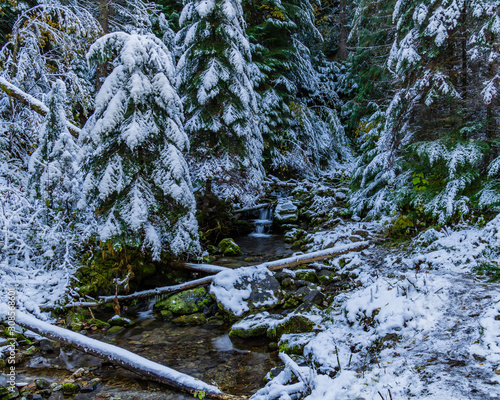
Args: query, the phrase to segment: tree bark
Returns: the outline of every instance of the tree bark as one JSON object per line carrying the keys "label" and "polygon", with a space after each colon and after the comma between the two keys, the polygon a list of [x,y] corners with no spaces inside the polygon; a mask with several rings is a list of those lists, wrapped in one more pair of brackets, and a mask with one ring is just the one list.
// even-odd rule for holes
{"label": "tree bark", "polygon": [[179,372],[162,365],[146,359],[136,354],[113,345],[96,340],[66,329],[58,327],[42,321],[28,314],[16,312],[16,323],[21,326],[41,335],[71,346],[79,350],[110,362],[152,380],[189,393],[195,397],[200,392],[204,392],[206,398],[225,400],[239,400],[243,398],[221,392],[217,387],[208,384],[193,377]]}
{"label": "tree bark", "polygon": [[348,56],[347,43],[347,19],[346,0],[340,0],[340,7],[339,22],[340,26],[339,41],[338,58],[342,61],[346,61]]}
{"label": "tree bark", "polygon": [[[98,20],[102,28],[104,35],[109,34],[109,22],[110,14],[111,0],[99,0],[99,11]],[[95,87],[96,93],[99,91],[103,83],[104,78],[107,76],[108,62],[104,62],[97,66]]]}
{"label": "tree bark", "polygon": [[[0,90],[4,91],[7,95],[25,105],[42,116],[46,116],[49,111],[47,107],[44,103],[32,96],[26,93],[16,86],[12,84],[3,78],[0,78]],[[68,121],[67,126],[70,133],[76,138],[80,135],[81,129],[77,127],[73,124]]]}

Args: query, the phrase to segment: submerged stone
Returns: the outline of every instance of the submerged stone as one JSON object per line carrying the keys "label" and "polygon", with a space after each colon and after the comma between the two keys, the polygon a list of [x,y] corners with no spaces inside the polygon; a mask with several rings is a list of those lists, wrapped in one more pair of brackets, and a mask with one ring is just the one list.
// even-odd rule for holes
{"label": "submerged stone", "polygon": [[175,314],[182,315],[198,313],[203,311],[204,307],[209,305],[212,301],[211,297],[207,293],[203,287],[187,290],[173,295],[156,303],[154,307],[156,311],[160,311],[164,317],[168,318],[167,314],[162,312],[165,310]]}
{"label": "submerged stone", "polygon": [[173,323],[180,326],[191,325],[201,325],[205,323],[206,322],[206,318],[204,314],[202,313],[195,313],[197,314],[183,315],[178,317],[172,320]]}
{"label": "submerged stone", "polygon": [[131,320],[127,318],[121,317],[116,315],[109,320],[108,319],[108,323],[113,326],[122,326],[120,327],[130,326],[134,325],[134,322]]}
{"label": "submerged stone", "polygon": [[241,250],[238,245],[234,242],[234,240],[230,238],[225,238],[227,239],[224,239],[219,242],[218,247],[222,253],[226,256],[238,256],[242,254]]}
{"label": "submerged stone", "polygon": [[110,324],[108,323],[95,318],[91,318],[93,319],[88,320],[88,324],[92,326],[93,325],[100,329],[107,328],[111,327],[110,326]]}
{"label": "submerged stone", "polygon": [[124,327],[118,326],[113,326],[107,330],[107,333],[111,335],[120,333],[121,332],[124,330]]}

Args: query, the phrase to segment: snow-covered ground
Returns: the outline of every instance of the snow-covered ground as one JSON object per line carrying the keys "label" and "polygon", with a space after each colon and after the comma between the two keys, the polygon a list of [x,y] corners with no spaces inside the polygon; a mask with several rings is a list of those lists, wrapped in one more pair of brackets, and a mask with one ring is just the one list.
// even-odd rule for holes
{"label": "snow-covered ground", "polygon": [[[304,357],[295,357],[300,370],[295,374],[296,366],[291,365],[254,396],[254,400],[288,399],[299,398],[301,391],[308,400],[349,399],[500,399],[500,284],[487,282],[472,272],[472,268],[485,262],[494,263],[498,255],[500,236],[500,218],[497,217],[482,229],[471,228],[458,230],[429,231],[412,241],[412,251],[390,250],[377,244],[359,253],[350,253],[331,261],[331,265],[339,272],[356,274],[359,288],[339,295],[325,313],[324,330],[316,335],[303,335],[307,344],[304,350]],[[334,241],[344,242],[351,231],[359,229],[361,223],[344,224],[333,231],[313,234],[313,249],[320,249]],[[364,224],[368,230],[376,231],[381,228],[381,224]]]}

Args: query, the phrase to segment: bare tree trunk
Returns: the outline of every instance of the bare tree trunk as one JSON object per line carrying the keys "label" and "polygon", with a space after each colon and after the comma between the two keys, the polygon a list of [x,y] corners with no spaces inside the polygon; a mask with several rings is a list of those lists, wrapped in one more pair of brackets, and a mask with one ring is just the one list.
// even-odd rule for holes
{"label": "bare tree trunk", "polygon": [[[99,0],[99,11],[98,20],[102,28],[104,35],[109,34],[109,20],[110,14],[111,0]],[[108,64],[109,63],[105,62],[98,65],[96,72],[96,78],[95,89],[97,93],[102,85],[104,78],[107,76]]]}
{"label": "bare tree trunk", "polygon": [[207,179],[206,183],[204,196],[202,208],[201,219],[203,222],[206,217],[208,213],[210,204],[210,199],[212,195],[212,181],[211,179]]}
{"label": "bare tree trunk", "polygon": [[340,29],[339,42],[338,57],[341,61],[345,61],[348,57],[347,42],[347,19],[346,0],[340,0],[340,13],[339,17],[340,21]]}

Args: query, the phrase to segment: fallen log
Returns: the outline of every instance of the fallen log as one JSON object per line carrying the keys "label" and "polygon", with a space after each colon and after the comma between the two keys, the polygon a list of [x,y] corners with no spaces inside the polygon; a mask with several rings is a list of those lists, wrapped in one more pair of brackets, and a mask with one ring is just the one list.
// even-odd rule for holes
{"label": "fallen log", "polygon": [[[170,293],[174,293],[196,287],[204,285],[211,283],[213,277],[211,276],[198,279],[184,283],[176,285],[157,288],[134,293],[127,295],[119,295],[118,298],[120,301],[125,300],[133,300],[143,298],[147,298]],[[110,302],[112,303],[116,296],[103,296],[99,297],[99,303],[102,304]]]}
{"label": "fallen log", "polygon": [[267,268],[272,271],[285,268],[292,268],[297,266],[335,257],[344,254],[354,251],[359,251],[368,248],[372,242],[368,241],[363,241],[363,242],[341,245],[328,249],[300,255],[263,263],[253,267]]}
{"label": "fallen log", "polygon": [[196,397],[200,392],[207,398],[225,400],[242,400],[242,398],[221,392],[217,387],[206,383],[195,378],[144,358],[125,349],[87,337],[78,333],[70,331],[66,329],[49,324],[23,312],[16,312],[16,323],[21,326],[41,335],[57,341],[61,343],[69,345],[79,350],[105,360],[119,366],[152,380],[186,392]]}
{"label": "fallen log", "polygon": [[[30,95],[26,93],[16,86],[12,84],[5,79],[0,77],[0,89],[6,93],[9,96],[15,99],[21,103],[27,106],[32,110],[43,116],[45,116],[49,111],[47,106],[41,101]],[[73,124],[67,121],[67,126],[70,133],[76,138],[78,138],[82,130]]]}
{"label": "fallen log", "polygon": [[199,272],[212,273],[216,274],[217,273],[231,268],[229,268],[216,265],[208,264],[203,264],[185,263],[182,267],[183,269],[187,269]]}
{"label": "fallen log", "polygon": [[[272,271],[284,268],[292,268],[296,266],[305,264],[334,257],[354,251],[359,251],[368,248],[372,242],[366,241],[337,246],[333,248],[296,256],[286,258],[256,265],[251,267],[256,267],[267,268]],[[178,292],[184,290],[208,284],[212,282],[214,276],[210,276],[177,285],[164,287],[138,292],[128,295],[119,295],[117,300],[131,300]],[[101,296],[99,299],[100,304],[111,302],[115,299],[115,296]],[[207,267],[222,268],[219,272],[230,268],[221,267],[207,264]]]}

